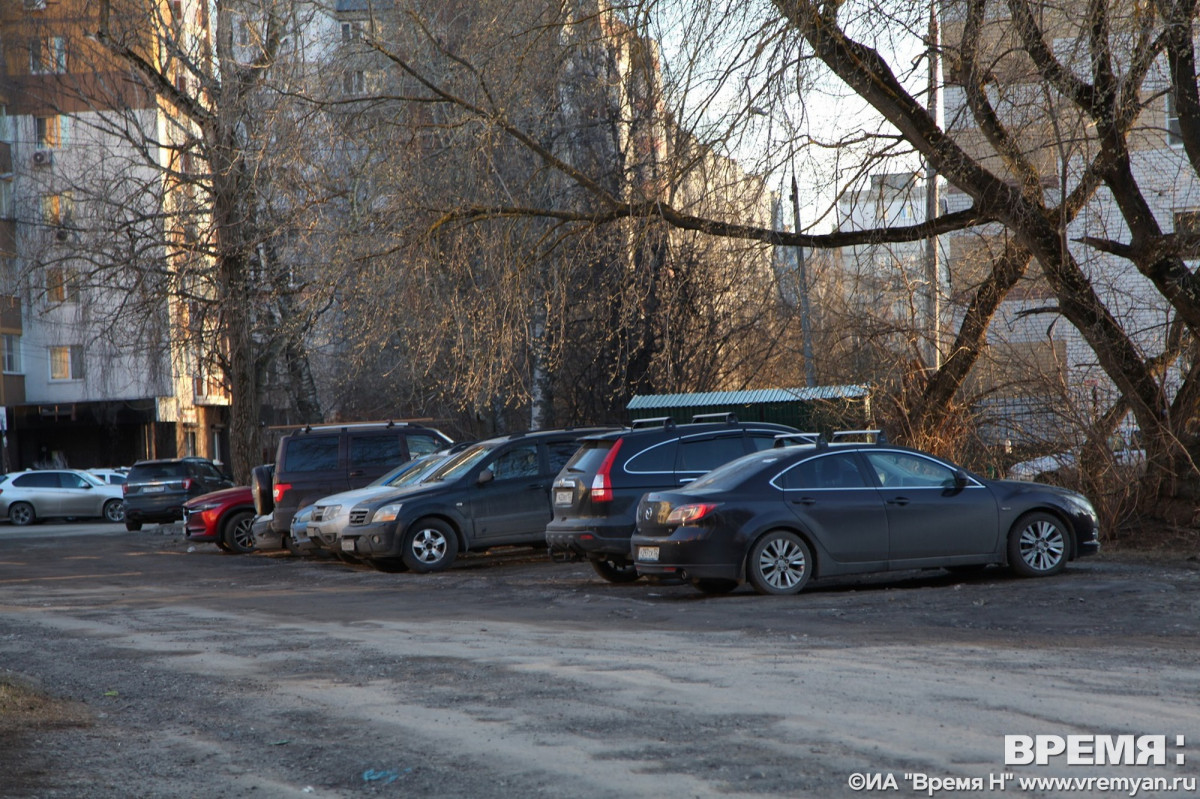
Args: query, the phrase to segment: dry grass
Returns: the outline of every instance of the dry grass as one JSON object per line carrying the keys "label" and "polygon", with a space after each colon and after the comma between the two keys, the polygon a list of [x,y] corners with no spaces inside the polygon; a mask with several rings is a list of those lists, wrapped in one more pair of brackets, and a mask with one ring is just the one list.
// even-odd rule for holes
{"label": "dry grass", "polygon": [[91,714],[85,706],[76,702],[56,698],[21,680],[8,676],[0,676],[0,736],[5,738],[21,731],[53,729],[86,726],[91,723]]}

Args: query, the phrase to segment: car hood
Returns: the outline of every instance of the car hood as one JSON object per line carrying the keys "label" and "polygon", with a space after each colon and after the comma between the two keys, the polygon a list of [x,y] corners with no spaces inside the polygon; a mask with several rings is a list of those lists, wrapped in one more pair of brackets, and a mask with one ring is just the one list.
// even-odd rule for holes
{"label": "car hood", "polygon": [[198,504],[216,501],[224,503],[241,502],[252,504],[253,498],[252,492],[249,486],[238,486],[222,489],[195,497],[188,500],[183,504],[192,508]]}
{"label": "car hood", "polygon": [[398,489],[391,486],[369,486],[322,497],[312,505],[329,506],[334,505],[351,506],[388,496],[397,493]]}

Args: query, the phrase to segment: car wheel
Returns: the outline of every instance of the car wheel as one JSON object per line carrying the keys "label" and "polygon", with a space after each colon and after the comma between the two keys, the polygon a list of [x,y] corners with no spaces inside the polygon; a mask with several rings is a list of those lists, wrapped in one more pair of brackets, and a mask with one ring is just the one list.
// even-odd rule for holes
{"label": "car wheel", "polygon": [[1021,517],[1013,527],[1008,539],[1008,559],[1011,567],[1019,576],[1034,577],[1055,575],[1065,569],[1068,553],[1068,544],[1063,524],[1056,516],[1042,512],[1034,512]]}
{"label": "car wheel", "polygon": [[242,554],[254,552],[254,540],[252,529],[254,514],[249,511],[241,511],[231,515],[224,525],[221,538],[231,552]]}
{"label": "car wheel", "polygon": [[227,543],[219,537],[214,543],[218,548],[223,552],[230,552],[230,549]]}
{"label": "car wheel", "polygon": [[804,588],[810,578],[813,562],[809,548],[799,536],[788,531],[778,530],[768,533],[758,540],[750,551],[747,567],[747,579],[758,593],[773,595],[785,595],[798,593]]}
{"label": "car wheel", "polygon": [[127,531],[138,531],[142,529],[142,522],[135,522],[126,520],[125,525]]}
{"label": "car wheel", "polygon": [[610,558],[602,560],[592,558],[590,562],[594,570],[600,577],[609,582],[618,584],[636,581],[639,577],[635,565],[622,558]]}
{"label": "car wheel", "polygon": [[33,506],[24,502],[17,502],[9,506],[8,513],[9,520],[13,525],[20,526],[24,526],[32,524],[36,520],[36,516]]}
{"label": "car wheel", "polygon": [[106,521],[114,523],[118,523],[123,521],[125,517],[125,513],[123,501],[119,500],[109,500],[103,507],[103,515]]}
{"label": "car wheel", "polygon": [[454,532],[446,523],[436,519],[424,519],[414,524],[404,538],[403,559],[412,571],[422,573],[440,571],[448,567],[457,555],[458,547],[457,539]]}
{"label": "car wheel", "polygon": [[698,578],[690,581],[692,586],[703,593],[711,595],[718,595],[727,594],[738,588],[738,582],[734,580],[702,578]]}

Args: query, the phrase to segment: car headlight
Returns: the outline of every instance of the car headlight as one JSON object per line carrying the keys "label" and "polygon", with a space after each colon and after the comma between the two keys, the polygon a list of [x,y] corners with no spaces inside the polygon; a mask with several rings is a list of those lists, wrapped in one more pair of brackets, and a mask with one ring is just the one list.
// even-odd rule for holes
{"label": "car headlight", "polygon": [[188,512],[194,514],[212,510],[220,507],[221,503],[219,502],[209,502],[195,505],[190,505],[186,508]]}
{"label": "car headlight", "polygon": [[1065,502],[1076,510],[1083,513],[1094,521],[1098,520],[1098,516],[1093,506],[1089,500],[1082,495],[1073,493],[1064,495]]}
{"label": "car headlight", "polygon": [[384,522],[395,521],[402,506],[402,503],[392,503],[376,509],[372,517],[372,522]]}

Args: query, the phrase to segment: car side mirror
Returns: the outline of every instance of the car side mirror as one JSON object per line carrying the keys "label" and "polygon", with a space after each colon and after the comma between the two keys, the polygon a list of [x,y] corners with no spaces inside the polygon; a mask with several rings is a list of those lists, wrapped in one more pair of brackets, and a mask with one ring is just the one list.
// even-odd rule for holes
{"label": "car side mirror", "polygon": [[960,468],[955,471],[954,476],[954,488],[956,492],[963,490],[968,485],[969,479],[965,471]]}
{"label": "car side mirror", "polygon": [[490,468],[482,471],[477,478],[477,485],[481,486],[491,482],[494,480],[494,474]]}

